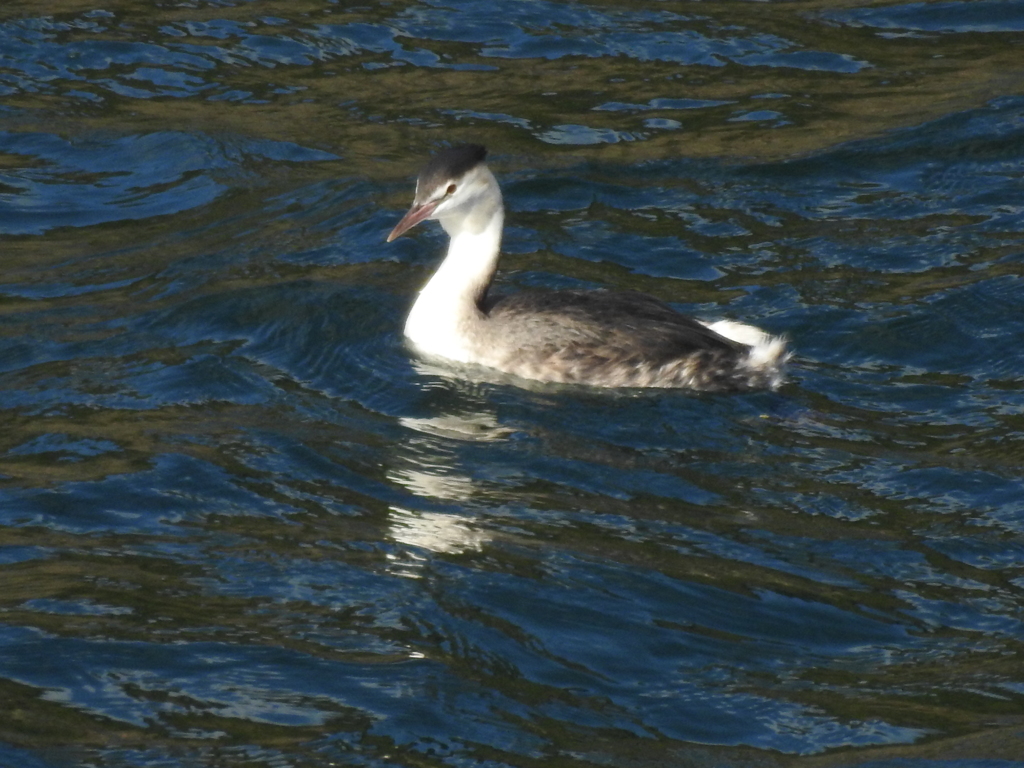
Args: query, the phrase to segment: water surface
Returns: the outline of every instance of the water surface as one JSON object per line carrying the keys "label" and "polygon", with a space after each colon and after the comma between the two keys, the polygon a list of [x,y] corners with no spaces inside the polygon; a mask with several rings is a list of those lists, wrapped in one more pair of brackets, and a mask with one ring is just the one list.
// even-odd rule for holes
{"label": "water surface", "polygon": [[[70,1],[32,1],[0,7],[0,765],[25,766],[883,766],[987,768],[1024,765],[1024,144],[1024,3],[1009,0],[915,3],[476,2]],[[470,381],[416,361],[401,343],[403,317],[445,245],[439,227],[426,226],[390,245],[382,241],[410,201],[415,170],[440,145],[470,140],[487,143],[509,207],[500,287],[607,287],[645,290],[695,315],[741,319],[789,337],[798,355],[782,390],[733,396],[603,392]]]}

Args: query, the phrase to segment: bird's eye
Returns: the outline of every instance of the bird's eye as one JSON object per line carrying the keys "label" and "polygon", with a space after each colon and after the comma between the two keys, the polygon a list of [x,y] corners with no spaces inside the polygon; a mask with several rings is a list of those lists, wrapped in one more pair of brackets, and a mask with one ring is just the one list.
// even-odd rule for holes
{"label": "bird's eye", "polygon": [[449,196],[452,195],[456,192],[457,186],[454,184],[450,184],[447,189],[445,194]]}

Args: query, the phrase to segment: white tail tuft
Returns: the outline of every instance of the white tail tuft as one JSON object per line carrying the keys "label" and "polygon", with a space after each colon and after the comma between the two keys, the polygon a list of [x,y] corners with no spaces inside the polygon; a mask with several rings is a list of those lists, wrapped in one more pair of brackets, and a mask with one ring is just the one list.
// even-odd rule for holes
{"label": "white tail tuft", "polygon": [[786,349],[786,341],[784,337],[771,335],[753,326],[729,320],[723,320],[705,324],[709,329],[730,340],[749,346],[750,350],[744,362],[749,369],[765,378],[765,385],[773,389],[781,385],[784,378],[783,370],[786,363],[793,354]]}

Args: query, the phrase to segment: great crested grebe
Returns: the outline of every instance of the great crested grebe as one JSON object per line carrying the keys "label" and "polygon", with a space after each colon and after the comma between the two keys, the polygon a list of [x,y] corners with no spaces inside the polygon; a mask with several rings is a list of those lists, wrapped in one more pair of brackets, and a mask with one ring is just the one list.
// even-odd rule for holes
{"label": "great crested grebe", "polygon": [[413,304],[403,332],[418,353],[459,363],[480,365],[528,379],[606,387],[686,388],[704,391],[729,391],[776,387],[783,381],[783,366],[789,357],[784,340],[754,327],[726,320],[708,323],[685,316],[655,298],[641,293],[598,290],[532,290],[495,298],[488,293],[497,268],[504,218],[503,200],[498,183],[485,163],[486,148],[470,144],[439,151],[419,173],[413,205],[388,236],[389,243],[422,220],[438,220],[451,239],[446,256]]}

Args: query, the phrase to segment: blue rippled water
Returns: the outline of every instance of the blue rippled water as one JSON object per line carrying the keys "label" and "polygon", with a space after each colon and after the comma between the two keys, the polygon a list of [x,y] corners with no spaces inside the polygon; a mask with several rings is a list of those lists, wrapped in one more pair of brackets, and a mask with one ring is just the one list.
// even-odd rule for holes
{"label": "blue rippled water", "polygon": [[[105,5],[49,0],[0,7],[0,766],[56,766],[677,766],[1007,768],[1024,764],[1024,71],[1021,1],[832,4],[402,1],[360,6],[326,0],[115,0]],[[401,342],[405,313],[445,247],[443,232],[428,226],[389,245],[383,239],[411,200],[416,168],[439,146],[469,140],[487,143],[509,209],[499,285],[641,289],[698,316],[742,319],[788,337],[797,355],[783,389],[734,396],[596,391],[468,380],[415,359]]]}

